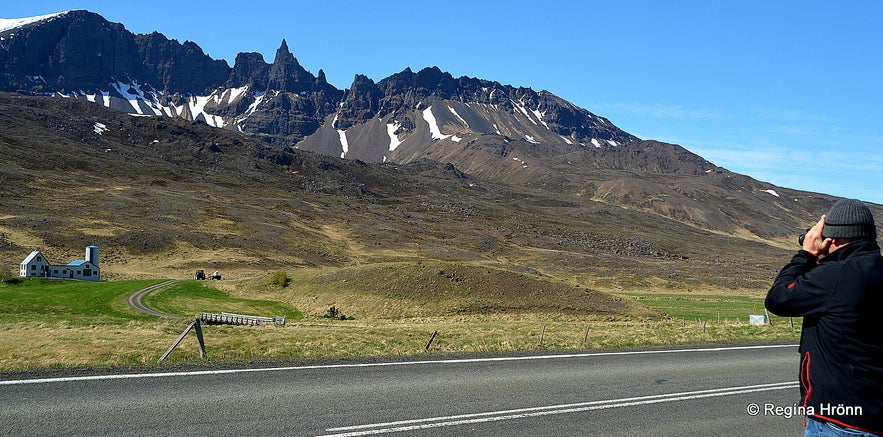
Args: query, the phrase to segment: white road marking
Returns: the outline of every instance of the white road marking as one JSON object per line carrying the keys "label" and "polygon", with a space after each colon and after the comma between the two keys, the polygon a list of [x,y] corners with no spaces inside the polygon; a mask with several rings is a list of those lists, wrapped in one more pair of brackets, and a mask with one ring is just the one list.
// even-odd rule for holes
{"label": "white road marking", "polygon": [[798,388],[798,382],[786,382],[695,391],[654,395],[549,406],[478,413],[371,424],[331,428],[324,430],[331,433],[319,437],[339,437],[358,436],[453,426],[562,414],[634,406],[689,400],[777,390]]}
{"label": "white road marking", "polygon": [[0,381],[0,386],[45,383],[54,383],[82,381],[175,377],[263,372],[345,368],[374,367],[472,363],[561,359],[629,355],[640,355],[707,352],[732,351],[798,347],[795,345],[759,345],[757,346],[745,346],[683,349],[606,352],[550,355],[459,359],[392,362],[301,366],[262,368],[233,369],[198,371],[104,375],[30,379]]}

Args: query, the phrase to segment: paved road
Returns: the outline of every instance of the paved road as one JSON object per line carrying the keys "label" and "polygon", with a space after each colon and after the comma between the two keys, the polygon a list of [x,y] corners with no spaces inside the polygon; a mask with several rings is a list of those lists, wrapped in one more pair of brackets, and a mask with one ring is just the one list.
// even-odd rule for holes
{"label": "paved road", "polygon": [[146,307],[142,302],[143,297],[149,293],[158,289],[163,288],[178,282],[178,280],[169,280],[164,282],[139,290],[129,296],[128,301],[129,305],[135,309],[148,314],[160,317],[169,318],[178,318],[181,316],[172,315],[160,312]]}
{"label": "paved road", "polygon": [[[268,369],[210,371],[0,382],[0,432],[11,435],[354,435],[386,434],[432,436],[543,435],[801,435],[803,418],[787,414],[799,396],[796,382],[797,354],[795,345],[754,347],[649,350],[542,356],[309,366]],[[760,407],[759,415],[748,414],[754,404]]]}

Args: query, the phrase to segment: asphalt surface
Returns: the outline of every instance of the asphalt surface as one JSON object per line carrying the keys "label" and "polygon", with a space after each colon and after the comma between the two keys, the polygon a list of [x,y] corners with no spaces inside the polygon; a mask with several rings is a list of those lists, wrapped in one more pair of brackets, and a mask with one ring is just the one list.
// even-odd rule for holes
{"label": "asphalt surface", "polygon": [[4,435],[363,435],[384,434],[434,436],[524,435],[539,436],[582,435],[802,435],[803,417],[791,413],[799,396],[796,379],[798,357],[795,346],[765,345],[652,350],[587,352],[579,354],[506,357],[431,358],[423,361],[348,363],[150,373],[83,374],[37,379],[21,379],[22,375],[0,375],[0,432]]}

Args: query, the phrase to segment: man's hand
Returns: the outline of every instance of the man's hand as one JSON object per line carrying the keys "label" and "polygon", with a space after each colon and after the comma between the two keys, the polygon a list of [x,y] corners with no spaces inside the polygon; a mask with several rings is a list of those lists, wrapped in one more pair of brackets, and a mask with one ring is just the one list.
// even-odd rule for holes
{"label": "man's hand", "polygon": [[820,219],[805,235],[802,249],[818,257],[827,254],[832,242],[832,238],[823,238],[822,234],[825,224],[826,215],[822,215]]}

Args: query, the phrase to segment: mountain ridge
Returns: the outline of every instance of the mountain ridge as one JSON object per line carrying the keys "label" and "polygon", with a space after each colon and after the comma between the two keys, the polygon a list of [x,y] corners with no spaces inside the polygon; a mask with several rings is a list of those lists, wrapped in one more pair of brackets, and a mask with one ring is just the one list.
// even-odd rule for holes
{"label": "mountain ridge", "polygon": [[[7,91],[90,99],[129,113],[177,116],[247,133],[281,146],[293,146],[329,122],[328,116],[336,113],[337,129],[347,129],[376,117],[382,118],[406,108],[417,108],[431,98],[502,105],[509,111],[517,109],[530,119],[529,110],[539,119],[542,105],[560,107],[552,122],[562,120],[560,132],[578,142],[595,140],[596,146],[611,141],[625,142],[635,138],[607,122],[592,121],[596,116],[545,92],[538,93],[526,88],[517,89],[497,83],[464,76],[456,79],[436,67],[427,67],[415,73],[408,68],[376,83],[365,76],[357,74],[350,89],[339,90],[328,83],[322,70],[315,76],[300,65],[283,38],[272,63],[268,65],[258,53],[239,53],[233,66],[205,55],[195,42],[170,40],[157,32],[136,35],[92,12],[77,10],[57,14],[47,19],[30,21],[12,30],[0,32],[4,50],[0,50],[0,61],[4,68],[0,80],[0,88]],[[310,145],[324,154],[330,148],[341,149],[342,142],[316,144],[313,140]],[[379,162],[385,157],[375,153],[361,153],[363,159]],[[483,132],[492,132],[491,126],[484,126]],[[412,125],[406,121],[403,126],[407,130]],[[223,95],[235,96],[224,100]]]}

